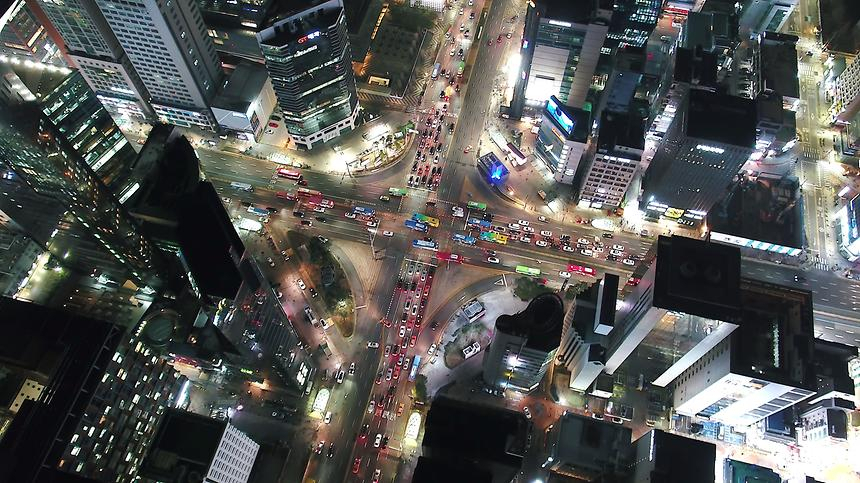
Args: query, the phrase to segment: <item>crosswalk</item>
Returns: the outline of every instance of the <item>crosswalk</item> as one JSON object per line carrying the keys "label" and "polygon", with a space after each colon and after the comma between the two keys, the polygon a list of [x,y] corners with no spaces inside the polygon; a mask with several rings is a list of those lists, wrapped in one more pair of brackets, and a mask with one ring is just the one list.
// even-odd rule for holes
{"label": "crosswalk", "polygon": [[404,109],[417,107],[421,101],[421,96],[416,94],[411,94],[401,97],[397,97],[380,94],[375,94],[364,92],[358,92],[358,97],[361,102],[373,104],[380,104],[394,108],[400,107]]}

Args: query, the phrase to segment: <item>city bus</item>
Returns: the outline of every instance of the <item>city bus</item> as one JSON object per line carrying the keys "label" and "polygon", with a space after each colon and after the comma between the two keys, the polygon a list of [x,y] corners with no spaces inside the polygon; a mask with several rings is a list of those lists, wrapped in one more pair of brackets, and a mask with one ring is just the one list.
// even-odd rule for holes
{"label": "city bus", "polygon": [[297,195],[300,197],[309,198],[318,196],[322,196],[322,193],[316,190],[312,190],[305,188],[298,188],[297,191]]}
{"label": "city bus", "polygon": [[540,275],[541,271],[538,269],[525,266],[519,265],[515,267],[517,273],[529,276],[535,277]]}
{"label": "city bus", "polygon": [[479,238],[480,240],[487,241],[503,245],[507,244],[508,238],[507,236],[494,232],[489,232],[485,231],[480,233]]}
{"label": "city bus", "polygon": [[507,143],[506,147],[512,159],[513,164],[520,166],[526,163],[526,157],[515,145],[511,143]]}
{"label": "city bus", "polygon": [[431,241],[421,240],[415,239],[417,240],[413,240],[412,245],[415,248],[423,249],[427,250],[434,251],[434,252],[438,250],[438,244]]}
{"label": "city bus", "polygon": [[467,208],[471,210],[484,211],[486,211],[487,207],[486,203],[477,202],[473,201],[469,201],[467,204]]}
{"label": "city bus", "polygon": [[300,171],[291,169],[283,168],[279,168],[275,171],[279,177],[288,178],[286,179],[298,180],[302,178],[302,175]]}
{"label": "city bus", "polygon": [[372,216],[375,214],[375,210],[371,208],[360,206],[356,206],[353,208],[353,212],[357,214],[368,216]]}
{"label": "city bus", "polygon": [[435,218],[423,214],[417,213],[413,213],[412,219],[419,222],[425,223],[433,227],[439,227],[440,223],[439,219]]}
{"label": "city bus", "polygon": [[428,231],[428,226],[424,223],[418,222],[414,220],[410,219],[404,222],[405,226],[413,230],[418,231],[425,233]]}
{"label": "city bus", "polygon": [[270,212],[266,209],[259,208],[254,206],[250,206],[249,208],[248,206],[247,212],[258,216],[268,216]]}
{"label": "city bus", "polygon": [[408,378],[410,382],[414,381],[417,375],[418,370],[421,358],[420,356],[416,355],[413,360]]}
{"label": "city bus", "polygon": [[469,218],[467,222],[470,226],[478,227],[488,229],[491,227],[491,223],[489,221],[476,218]]}
{"label": "city bus", "polygon": [[241,190],[249,192],[253,192],[253,186],[247,183],[235,182],[231,182],[230,185],[232,188]]}
{"label": "city bus", "polygon": [[452,235],[452,239],[457,242],[467,245],[473,245],[476,243],[476,239],[473,237],[465,235],[459,233],[455,233]]}
{"label": "city bus", "polygon": [[407,191],[405,189],[401,188],[396,188],[392,187],[390,188],[389,189],[389,195],[391,196],[395,196],[402,197],[407,195]]}
{"label": "city bus", "polygon": [[434,79],[438,78],[441,69],[441,65],[440,63],[436,63],[433,68],[431,75],[431,78]]}

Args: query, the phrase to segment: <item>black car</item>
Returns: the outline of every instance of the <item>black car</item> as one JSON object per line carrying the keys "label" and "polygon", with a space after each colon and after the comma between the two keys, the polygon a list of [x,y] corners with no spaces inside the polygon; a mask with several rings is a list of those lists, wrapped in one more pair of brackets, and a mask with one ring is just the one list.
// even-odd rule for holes
{"label": "black car", "polygon": [[484,212],[486,213],[483,213],[482,218],[484,221],[492,221],[493,219],[493,214],[488,212]]}
{"label": "black car", "polygon": [[303,220],[305,219],[301,220],[301,225],[306,226],[312,226],[312,221],[310,220]]}
{"label": "black car", "polygon": [[603,233],[602,236],[604,238],[610,239],[614,238],[614,235],[611,233]]}
{"label": "black car", "polygon": [[411,172],[416,172],[418,167],[418,162],[416,162],[412,165]]}
{"label": "black car", "polygon": [[327,222],[327,219],[323,216],[319,216],[315,217],[315,219],[320,222],[325,223]]}
{"label": "black car", "polygon": [[417,284],[414,280],[412,283],[411,281],[410,291],[415,291],[417,286]]}
{"label": "black car", "polygon": [[445,95],[444,92],[444,90],[441,90],[439,95],[439,99],[443,99]]}
{"label": "black car", "polygon": [[302,218],[305,216],[304,212],[298,211],[294,211],[293,214],[295,217]]}
{"label": "black car", "polygon": [[421,184],[422,184],[426,183],[427,177],[427,175],[423,175],[421,179]]}
{"label": "black car", "polygon": [[434,154],[436,149],[435,150],[435,146],[431,146],[429,150],[429,154],[432,155]]}
{"label": "black car", "polygon": [[317,291],[312,287],[308,289],[311,294],[313,299],[314,298],[318,296],[318,295]]}
{"label": "black car", "polygon": [[333,457],[335,449],[334,442],[330,443],[328,453],[328,457],[331,458]]}

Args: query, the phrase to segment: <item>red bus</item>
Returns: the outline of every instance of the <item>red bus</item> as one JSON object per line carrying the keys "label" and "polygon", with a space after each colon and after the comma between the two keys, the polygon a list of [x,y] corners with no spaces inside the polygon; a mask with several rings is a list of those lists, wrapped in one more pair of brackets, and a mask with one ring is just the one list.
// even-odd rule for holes
{"label": "red bus", "polygon": [[300,171],[283,168],[278,168],[276,172],[278,176],[283,177],[289,179],[298,180],[302,178],[302,175]]}
{"label": "red bus", "polygon": [[319,206],[325,208],[334,208],[334,202],[330,200],[324,198],[320,195],[316,195],[314,196],[310,196],[306,201],[307,204],[315,206]]}
{"label": "red bus", "polygon": [[312,190],[305,188],[298,188],[297,191],[297,195],[300,197],[310,198],[311,197],[322,196],[321,192],[320,192],[316,190]]}
{"label": "red bus", "polygon": [[292,201],[296,201],[297,197],[294,193],[285,191],[278,191],[275,195],[279,198],[284,199]]}

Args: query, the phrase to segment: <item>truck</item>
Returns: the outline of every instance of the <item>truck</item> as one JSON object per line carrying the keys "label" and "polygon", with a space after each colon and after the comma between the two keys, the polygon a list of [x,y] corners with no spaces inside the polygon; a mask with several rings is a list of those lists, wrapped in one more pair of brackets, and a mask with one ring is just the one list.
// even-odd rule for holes
{"label": "truck", "polygon": [[425,250],[436,251],[438,250],[438,244],[435,242],[415,239],[412,244],[414,248],[425,249]]}
{"label": "truck", "polygon": [[247,183],[235,182],[231,182],[230,185],[232,188],[248,192],[253,192],[253,186]]}

